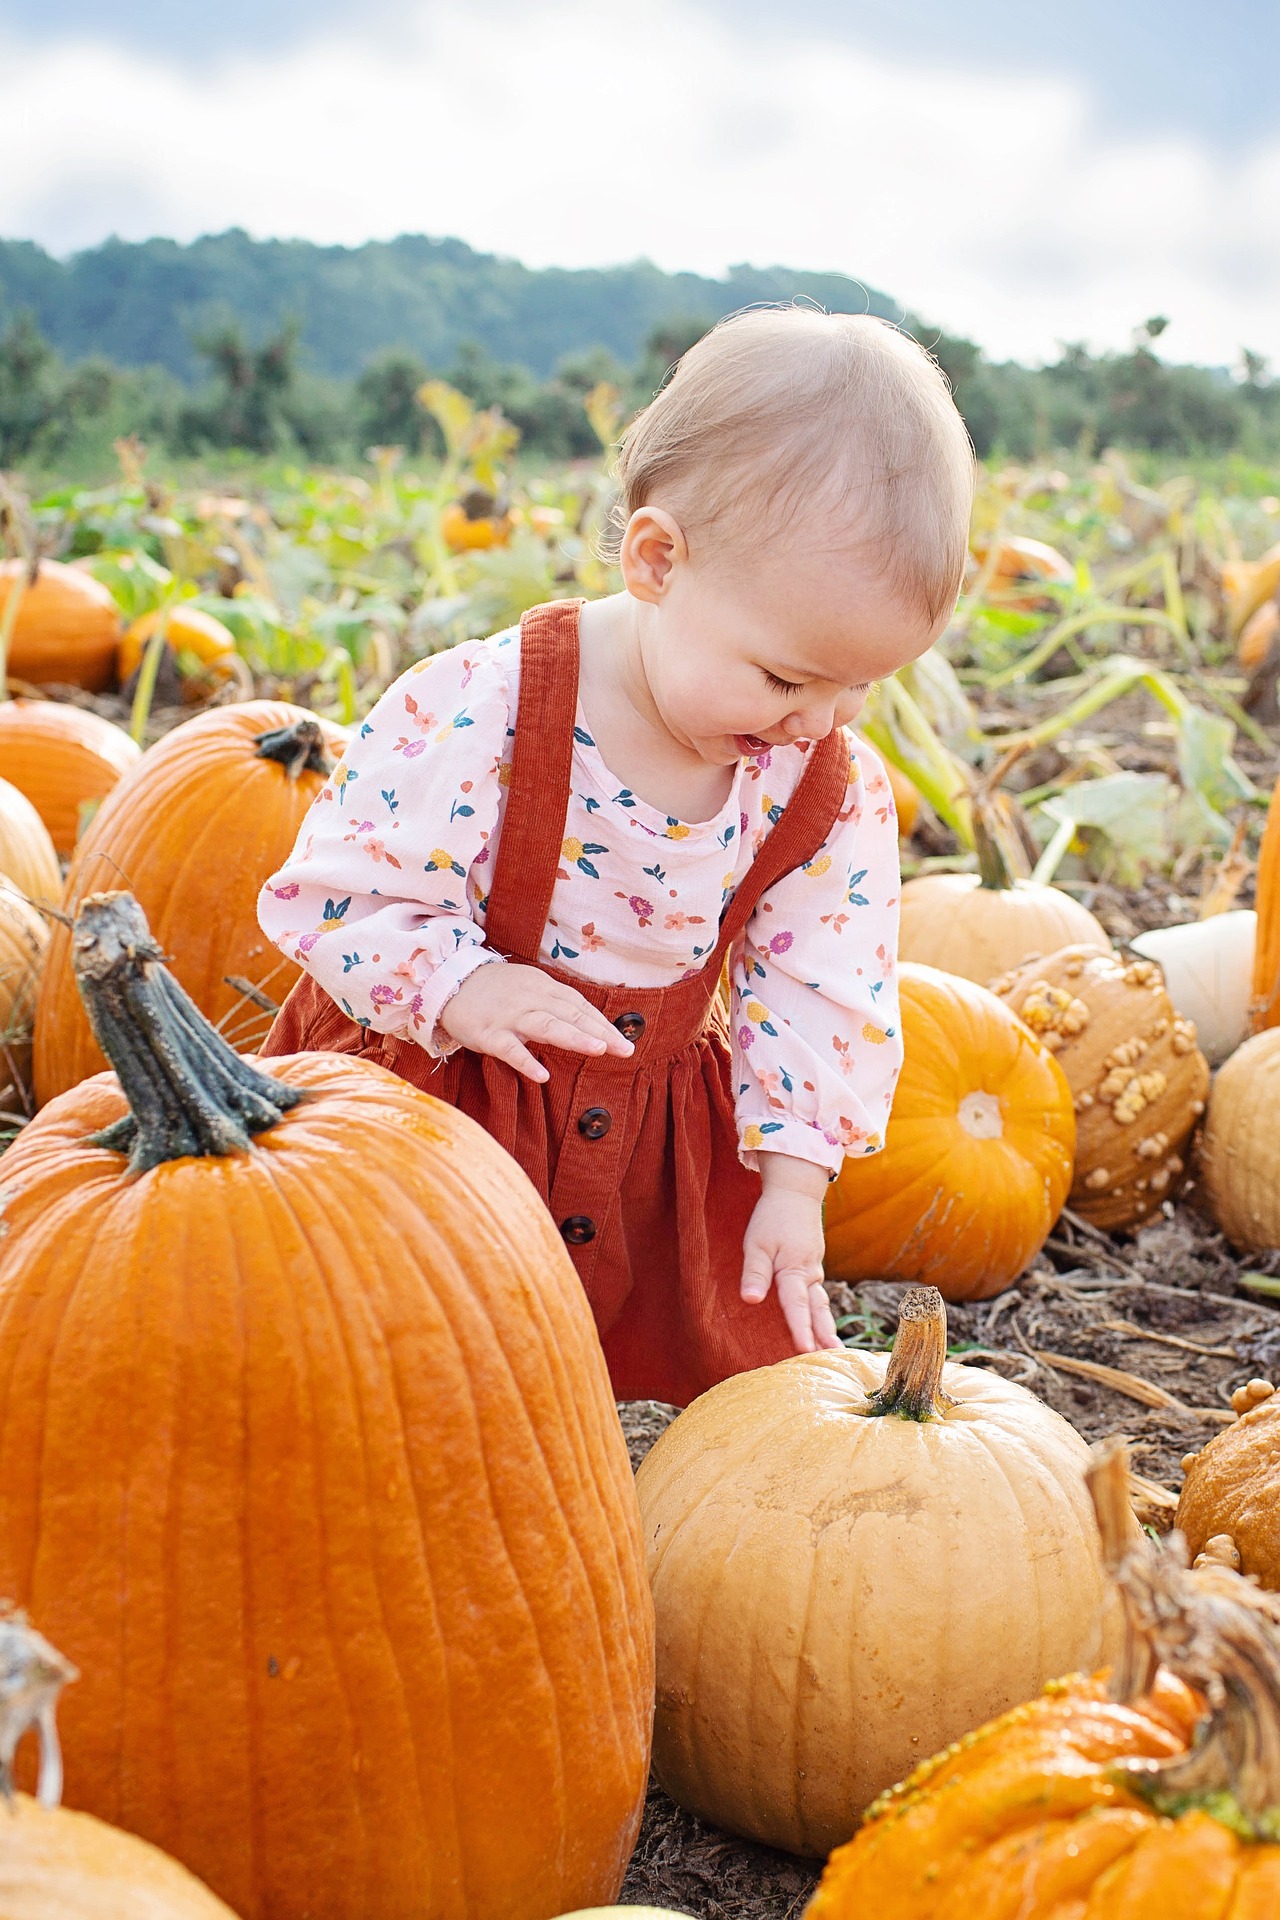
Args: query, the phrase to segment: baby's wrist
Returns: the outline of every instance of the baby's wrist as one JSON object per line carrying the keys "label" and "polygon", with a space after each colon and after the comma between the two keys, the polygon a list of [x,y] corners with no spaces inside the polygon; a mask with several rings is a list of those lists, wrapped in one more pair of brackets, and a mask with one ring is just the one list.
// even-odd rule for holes
{"label": "baby's wrist", "polygon": [[787,1192],[821,1203],[825,1196],[829,1182],[829,1173],[824,1165],[774,1151],[761,1151],[759,1155],[759,1168],[764,1192],[768,1194]]}

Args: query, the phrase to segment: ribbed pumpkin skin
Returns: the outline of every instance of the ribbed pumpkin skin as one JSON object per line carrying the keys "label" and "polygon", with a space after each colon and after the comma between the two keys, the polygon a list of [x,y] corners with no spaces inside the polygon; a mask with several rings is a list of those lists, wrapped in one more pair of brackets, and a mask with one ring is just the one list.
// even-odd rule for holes
{"label": "ribbed pumpkin skin", "polygon": [[62,895],[62,878],[56,852],[47,829],[26,795],[8,781],[0,778],[0,877],[7,879],[32,901],[57,905]]}
{"label": "ribbed pumpkin skin", "polygon": [[47,923],[31,904],[0,877],[0,1111],[20,1110],[15,1076],[26,1085],[30,1077],[30,1033],[35,1011],[39,979],[48,941]]}
{"label": "ribbed pumpkin skin", "polygon": [[714,1824],[795,1853],[820,1856],[849,1835],[869,1801],[909,1770],[917,1754],[943,1744],[1038,1689],[1053,1673],[1105,1658],[1101,1618],[1104,1582],[1083,1474],[1088,1448],[1068,1424],[1023,1389],[976,1368],[946,1365],[940,1384],[959,1403],[929,1422],[867,1415],[866,1395],[885,1381],[886,1355],[849,1351],[808,1354],[728,1380],[701,1396],[665,1431],[636,1476],[656,1606],[658,1649],[654,1774],[671,1796]]}
{"label": "ribbed pumpkin skin", "polygon": [[1110,944],[1102,926],[1088,910],[1059,889],[1023,880],[1001,889],[984,888],[975,874],[926,874],[906,881],[901,894],[899,949],[901,959],[933,966],[984,985],[1034,954],[1047,954],[1072,943]]}
{"label": "ribbed pumpkin skin", "polygon": [[833,1853],[805,1920],[937,1920],[942,1913],[980,1920],[1272,1920],[1280,1910],[1280,1846],[1243,1843],[1216,1821],[1195,1810],[1175,1820],[1160,1818],[1108,1775],[1121,1758],[1163,1760],[1187,1749],[1202,1702],[1180,1682],[1161,1670],[1149,1698],[1126,1707],[1109,1701],[1103,1683],[1075,1676],[927,1763],[878,1805],[856,1837]]}
{"label": "ribbed pumpkin skin", "polygon": [[272,1073],[315,1091],[242,1156],[174,1160],[125,1183],[122,1157],[84,1142],[124,1108],[114,1075],[96,1077],[40,1113],[5,1159],[5,1235],[0,1243],[0,1582],[82,1671],[61,1705],[68,1803],[137,1832],[187,1864],[246,1920],[530,1920],[615,1899],[641,1817],[652,1710],[652,1620],[633,1485],[590,1310],[552,1222],[518,1167],[474,1123],[362,1060],[310,1054],[269,1062]]}
{"label": "ribbed pumpkin skin", "polygon": [[1258,1381],[1232,1395],[1239,1416],[1234,1424],[1217,1433],[1185,1465],[1185,1476],[1174,1524],[1185,1536],[1190,1555],[1202,1553],[1212,1539],[1229,1536],[1239,1556],[1239,1570],[1272,1592],[1280,1592],[1280,1396],[1266,1390],[1270,1383]]}
{"label": "ribbed pumpkin skin", "polygon": [[[76,852],[66,881],[71,902],[99,888],[126,888],[135,895],[168,956],[172,972],[215,1025],[242,999],[224,978],[235,974],[260,985],[279,1004],[300,973],[267,939],[257,923],[256,900],[262,883],[290,852],[304,816],[323,783],[321,774],[305,771],[291,781],[282,765],[255,757],[254,745],[262,735],[309,717],[304,710],[283,702],[257,701],[209,710],[168,733],[97,813]],[[105,1067],[71,975],[71,930],[55,928],[37,1016],[34,1068],[37,1100],[43,1103]],[[244,1004],[227,1030],[241,1051],[252,1052],[265,1035],[271,1016]],[[346,744],[340,729],[324,726],[326,744],[335,762]]]}
{"label": "ribbed pumpkin skin", "polygon": [[0,1848],[0,1911],[6,1920],[236,1920],[229,1909],[182,1867],[152,1847],[89,1816],[63,1808],[48,1810],[21,1794],[6,1808]]}
{"label": "ribbed pumpkin skin", "polygon": [[1257,928],[1254,961],[1251,1030],[1257,1032],[1280,1025],[1280,780],[1273,790],[1259,852],[1256,887]]}
{"label": "ribbed pumpkin skin", "polygon": [[[114,682],[116,646],[120,631],[119,611],[108,589],[82,570],[50,560],[41,560],[36,581],[25,587],[10,645],[7,666],[8,677],[37,685],[69,684],[100,693]],[[23,561],[13,560],[0,563],[0,617],[16,579],[27,571]]]}
{"label": "ribbed pumpkin skin", "polygon": [[1277,1116],[1280,1108],[1280,1027],[1253,1035],[1223,1064],[1212,1085],[1198,1159],[1205,1194],[1216,1222],[1236,1248],[1257,1254],[1280,1243],[1280,1144],[1277,1140]]}
{"label": "ribbed pumpkin skin", "polygon": [[839,1280],[889,1278],[936,1285],[950,1301],[989,1297],[1011,1283],[1026,1267],[1053,1228],[1071,1184],[1075,1126],[1070,1089],[1056,1061],[986,989],[927,967],[903,965],[899,978],[905,1057],[882,1152],[866,1158],[849,1158],[827,1194],[825,1212],[826,1272]]}
{"label": "ribbed pumpkin skin", "polygon": [[59,854],[69,856],[76,845],[81,804],[103,799],[142,756],[129,735],[95,713],[60,702],[16,700],[0,703],[0,775],[27,796],[44,823]]}

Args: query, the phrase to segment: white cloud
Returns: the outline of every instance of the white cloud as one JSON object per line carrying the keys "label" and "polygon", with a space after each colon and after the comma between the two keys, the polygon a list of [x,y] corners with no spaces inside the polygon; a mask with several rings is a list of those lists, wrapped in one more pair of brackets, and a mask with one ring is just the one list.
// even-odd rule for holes
{"label": "white cloud", "polygon": [[1063,339],[1122,346],[1135,323],[1158,310],[1175,320],[1162,345],[1175,357],[1231,362],[1243,344],[1280,357],[1280,141],[1229,158],[1187,138],[1117,139],[1092,122],[1087,98],[1069,82],[951,73],[865,55],[842,43],[735,30],[684,0],[652,0],[644,18],[614,0],[476,7],[438,0],[395,45],[331,35],[293,51],[226,62],[197,75],[91,42],[0,46],[9,109],[0,121],[0,229],[67,250],[107,234],[191,236],[237,224],[254,233],[348,243],[410,231],[450,234],[536,264],[601,265],[647,255],[663,266],[718,273],[735,260],[850,271],[999,355],[1048,356]]}

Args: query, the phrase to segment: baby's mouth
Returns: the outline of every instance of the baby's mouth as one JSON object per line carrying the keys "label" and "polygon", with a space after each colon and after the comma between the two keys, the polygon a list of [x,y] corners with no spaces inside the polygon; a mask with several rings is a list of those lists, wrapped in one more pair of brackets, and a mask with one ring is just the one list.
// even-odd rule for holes
{"label": "baby's mouth", "polygon": [[770,743],[753,734],[739,734],[734,737],[737,744],[746,755],[751,756],[761,754],[770,750]]}

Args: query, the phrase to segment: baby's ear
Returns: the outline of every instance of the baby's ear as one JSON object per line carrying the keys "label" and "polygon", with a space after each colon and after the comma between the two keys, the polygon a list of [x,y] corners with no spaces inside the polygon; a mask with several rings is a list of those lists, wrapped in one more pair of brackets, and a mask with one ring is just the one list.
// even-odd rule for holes
{"label": "baby's ear", "polygon": [[667,509],[646,505],[635,510],[630,517],[620,545],[620,565],[625,587],[632,597],[653,604],[659,602],[667,590],[673,571],[689,557],[687,540],[679,523]]}

